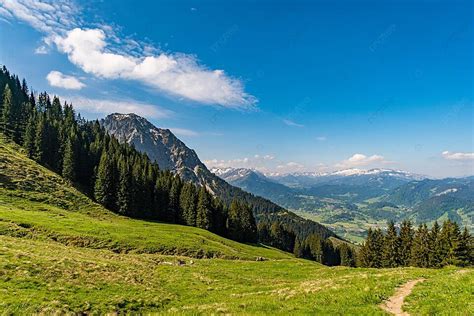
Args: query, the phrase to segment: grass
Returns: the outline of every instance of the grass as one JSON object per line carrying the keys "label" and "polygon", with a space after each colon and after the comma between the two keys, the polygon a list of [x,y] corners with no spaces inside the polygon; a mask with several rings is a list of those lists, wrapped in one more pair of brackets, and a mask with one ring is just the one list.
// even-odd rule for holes
{"label": "grass", "polygon": [[[130,219],[113,214],[93,202],[48,170],[37,165],[25,157],[17,147],[0,141],[0,314],[134,313],[153,313],[202,314],[221,313],[244,314],[331,314],[338,315],[385,314],[377,305],[393,294],[398,286],[409,280],[424,277],[427,281],[418,285],[408,300],[407,310],[415,314],[440,313],[450,315],[474,314],[472,285],[474,281],[474,269],[447,268],[439,270],[409,268],[391,269],[355,269],[340,267],[329,268],[310,261],[298,259],[289,254],[262,246],[240,244],[196,228]],[[255,257],[265,257],[267,261],[256,261]]]}

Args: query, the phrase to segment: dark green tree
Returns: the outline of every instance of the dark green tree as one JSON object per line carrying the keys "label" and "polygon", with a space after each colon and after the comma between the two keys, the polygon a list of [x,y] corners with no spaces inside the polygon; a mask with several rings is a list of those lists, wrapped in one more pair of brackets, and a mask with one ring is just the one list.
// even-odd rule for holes
{"label": "dark green tree", "polygon": [[345,243],[342,243],[342,244],[338,246],[338,249],[340,257],[340,265],[345,266],[354,267],[355,265],[355,254],[353,248]]}
{"label": "dark green tree", "polygon": [[119,186],[117,194],[117,198],[118,212],[124,215],[133,215],[132,208],[133,189],[132,184],[132,174],[130,169],[130,165],[124,160],[126,159],[122,157],[118,162],[119,176]]}
{"label": "dark green tree", "polygon": [[71,182],[74,182],[76,178],[76,164],[75,141],[75,136],[73,135],[67,138],[65,147],[64,152],[63,164],[62,169],[62,175],[63,177]]}
{"label": "dark green tree", "polygon": [[185,182],[181,190],[179,203],[181,211],[182,217],[182,223],[191,226],[196,226],[196,213],[197,195],[196,188],[191,182]]}
{"label": "dark green tree", "polygon": [[34,108],[29,115],[29,116],[25,130],[24,144],[23,145],[29,158],[33,158],[35,155],[35,145],[36,123],[36,112]]}
{"label": "dark green tree", "polygon": [[229,209],[227,221],[227,227],[228,233],[230,238],[238,241],[247,242],[257,242],[257,229],[254,217],[253,216],[251,208],[246,204],[234,199],[231,204]]}
{"label": "dark green tree", "polygon": [[422,223],[418,228],[415,234],[413,242],[411,258],[411,265],[413,266],[426,268],[429,267],[430,249],[430,240],[429,231],[426,225]]}
{"label": "dark green tree", "polygon": [[116,189],[114,175],[114,171],[113,158],[108,155],[107,151],[103,150],[97,170],[97,174],[94,189],[94,196],[97,202],[112,210],[116,210]]}
{"label": "dark green tree", "polygon": [[382,266],[390,268],[396,267],[400,265],[400,256],[399,252],[401,243],[396,230],[395,225],[393,221],[389,222],[387,232],[384,238],[383,244],[382,255]]}
{"label": "dark green tree", "polygon": [[12,125],[12,117],[13,97],[12,92],[8,84],[6,84],[3,95],[2,101],[2,105],[0,115],[0,131],[4,133],[4,134],[8,136],[12,136],[14,131],[14,127]]}
{"label": "dark green tree", "polygon": [[400,244],[400,249],[398,253],[399,255],[399,262],[401,266],[409,266],[411,257],[411,250],[414,236],[414,232],[411,221],[405,220],[401,223],[399,236]]}
{"label": "dark green tree", "polygon": [[212,225],[211,220],[212,217],[211,202],[209,194],[205,188],[201,187],[198,194],[198,198],[196,214],[196,227],[202,228],[207,230],[211,229]]}
{"label": "dark green tree", "polygon": [[437,221],[436,220],[432,227],[430,233],[430,245],[429,266],[432,267],[440,267],[443,259],[442,250],[440,240],[440,227]]}

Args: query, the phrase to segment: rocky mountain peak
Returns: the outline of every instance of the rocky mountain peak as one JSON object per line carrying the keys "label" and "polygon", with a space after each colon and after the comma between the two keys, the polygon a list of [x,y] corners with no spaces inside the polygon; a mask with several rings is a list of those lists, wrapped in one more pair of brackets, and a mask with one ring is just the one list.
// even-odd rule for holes
{"label": "rocky mountain peak", "polygon": [[200,170],[207,169],[199,159],[195,151],[189,148],[168,129],[158,128],[144,118],[132,113],[128,114],[115,113],[109,115],[100,122],[109,134],[117,138],[120,142],[124,142],[133,145],[137,150],[147,153],[150,159],[158,163],[160,169],[170,170],[180,175],[183,179],[190,180],[196,183],[203,184],[198,175]]}

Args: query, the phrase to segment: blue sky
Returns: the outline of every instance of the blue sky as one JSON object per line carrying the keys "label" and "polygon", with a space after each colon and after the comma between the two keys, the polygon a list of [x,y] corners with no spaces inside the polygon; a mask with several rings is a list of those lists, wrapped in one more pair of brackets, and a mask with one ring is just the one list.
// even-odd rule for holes
{"label": "blue sky", "polygon": [[45,90],[72,101],[79,112],[88,118],[102,117],[110,112],[138,112],[160,127],[170,128],[210,166],[231,166],[256,168],[265,172],[326,171],[347,168],[369,168],[376,167],[402,169],[435,177],[474,175],[473,48],[473,7],[470,1],[277,1],[145,1],[138,4],[134,1],[59,1],[49,2],[0,0],[0,62],[21,77],[25,77],[36,91]]}

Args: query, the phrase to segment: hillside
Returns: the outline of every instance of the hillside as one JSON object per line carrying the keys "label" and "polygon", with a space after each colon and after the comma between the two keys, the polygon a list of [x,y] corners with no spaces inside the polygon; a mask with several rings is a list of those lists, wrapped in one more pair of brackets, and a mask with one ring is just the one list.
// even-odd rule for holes
{"label": "hillside", "polygon": [[[415,289],[406,308],[417,313],[456,313],[457,306],[463,306],[467,314],[474,311],[468,285],[472,283],[474,272],[469,269],[460,270],[453,268],[433,270],[411,268],[397,269],[371,269],[329,268],[310,261],[299,259],[273,249],[236,243],[203,230],[191,227],[135,220],[113,214],[90,200],[58,176],[27,158],[18,147],[0,140],[0,310],[1,314],[62,313],[130,313],[163,312],[185,314],[208,313],[267,313],[272,311],[282,313],[367,314],[382,313],[379,304],[393,293],[398,286],[410,280],[422,277],[428,280]],[[195,259],[190,257],[216,257],[212,259]],[[256,257],[264,257],[267,261],[257,262]]]}
{"label": "hillside", "polygon": [[0,211],[0,234],[59,241],[64,244],[94,248],[108,249],[119,252],[156,253],[185,255],[195,257],[209,257],[236,258],[252,260],[260,256],[267,258],[289,258],[287,254],[276,250],[242,244],[226,239],[204,230],[192,227],[136,220],[114,214],[95,203],[71,186],[60,177],[26,157],[17,146],[0,139]]}

